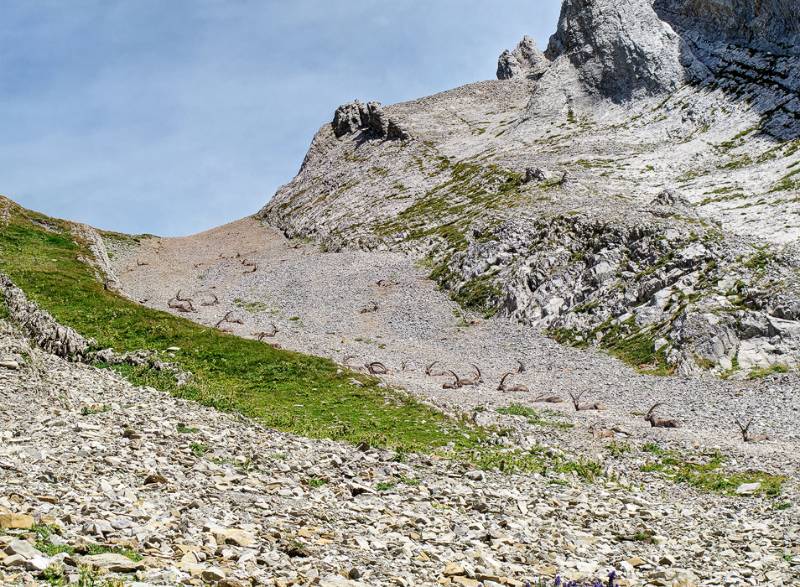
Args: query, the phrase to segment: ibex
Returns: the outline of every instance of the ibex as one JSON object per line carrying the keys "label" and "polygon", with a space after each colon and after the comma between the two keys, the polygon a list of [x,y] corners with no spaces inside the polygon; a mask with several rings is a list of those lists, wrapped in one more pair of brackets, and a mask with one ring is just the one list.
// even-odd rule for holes
{"label": "ibex", "polygon": [[427,376],[436,377],[444,376],[448,372],[441,370],[434,370],[434,367],[440,362],[436,361],[427,366],[425,372]]}
{"label": "ibex", "polygon": [[482,383],[482,375],[480,370],[475,364],[471,364],[474,370],[473,376],[466,378],[460,378],[459,381],[462,386],[474,386]]}
{"label": "ibex", "polygon": [[373,313],[378,311],[379,307],[377,302],[371,301],[359,310],[361,314]]}
{"label": "ibex", "polygon": [[267,331],[262,331],[253,333],[253,336],[257,336],[257,340],[262,341],[266,338],[271,338],[275,336],[279,331],[275,324],[271,322],[271,330]]}
{"label": "ibex", "polygon": [[192,303],[193,300],[189,298],[181,298],[181,290],[179,290],[176,295],[167,302],[168,307],[185,313],[195,312],[195,309]]}
{"label": "ibex", "polygon": [[383,375],[388,374],[388,369],[383,363],[379,362],[373,362],[366,365],[365,366],[371,375]]}
{"label": "ibex", "polygon": [[[219,320],[215,326],[215,328],[220,328],[223,324],[227,323],[232,324],[243,324],[243,322],[240,318],[233,316],[234,312],[230,311],[221,319]],[[230,331],[226,329],[222,329],[225,331]]]}
{"label": "ibex", "polygon": [[496,391],[507,392],[528,392],[529,388],[524,385],[506,386],[506,379],[513,375],[515,373],[509,372],[502,376],[502,378]]}
{"label": "ibex", "polygon": [[653,405],[647,413],[644,419],[651,424],[651,427],[658,428],[679,428],[679,423],[675,420],[658,418],[654,413],[655,409],[663,405],[660,402]]}
{"label": "ibex", "polygon": [[460,389],[462,386],[461,381],[459,377],[456,373],[451,370],[448,370],[448,373],[455,379],[451,382],[445,382],[442,386],[443,389]]}
{"label": "ibex", "polygon": [[556,395],[551,395],[546,394],[538,396],[534,399],[534,403],[563,403],[564,400],[560,397]]}
{"label": "ibex", "polygon": [[753,422],[753,418],[750,418],[746,424],[744,424],[737,418],[735,421],[741,433],[743,441],[746,443],[749,442],[756,442],[760,441],[769,440],[769,437],[766,435],[749,435],[749,429]]}
{"label": "ibex", "polygon": [[581,404],[580,402],[585,392],[582,392],[578,394],[571,393],[569,394],[573,404],[575,411],[582,411],[599,410],[603,408],[600,403],[596,402],[592,404]]}
{"label": "ibex", "polygon": [[256,272],[258,267],[256,263],[248,260],[249,259],[243,259],[242,261],[242,265],[249,268],[249,270],[243,272],[246,274],[249,273],[254,273]]}

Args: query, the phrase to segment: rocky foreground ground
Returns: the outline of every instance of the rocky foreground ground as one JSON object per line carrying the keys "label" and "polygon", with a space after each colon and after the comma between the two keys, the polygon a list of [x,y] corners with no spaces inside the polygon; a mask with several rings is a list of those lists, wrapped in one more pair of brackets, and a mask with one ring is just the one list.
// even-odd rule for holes
{"label": "rocky foreground ground", "polygon": [[39,584],[59,575],[88,586],[89,569],[96,569],[96,585],[120,577],[139,585],[213,584],[231,585],[522,585],[538,576],[602,576],[612,567],[621,573],[623,585],[794,585],[800,580],[800,530],[794,511],[777,508],[775,500],[703,493],[654,477],[641,485],[633,460],[605,458],[606,471],[591,482],[572,473],[548,473],[523,476],[488,473],[443,458],[419,457],[323,441],[313,441],[267,430],[249,421],[178,400],[152,389],[136,388],[109,372],[67,362],[32,347],[5,321],[0,324],[0,347],[4,360],[0,369],[0,486],[4,487],[0,501],[0,582],[5,585]]}

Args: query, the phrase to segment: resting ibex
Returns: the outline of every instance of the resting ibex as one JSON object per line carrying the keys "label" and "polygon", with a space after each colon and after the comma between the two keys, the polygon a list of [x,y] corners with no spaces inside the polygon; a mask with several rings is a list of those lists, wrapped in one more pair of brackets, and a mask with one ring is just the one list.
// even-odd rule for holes
{"label": "resting ibex", "polygon": [[388,374],[388,369],[383,363],[379,362],[372,362],[365,365],[370,374],[375,375],[383,375]]}
{"label": "resting ibex", "polygon": [[679,423],[675,420],[658,418],[654,413],[655,409],[664,405],[660,402],[653,405],[648,411],[644,419],[651,424],[651,427],[658,428],[679,428]]}
{"label": "resting ibex", "polygon": [[243,259],[242,261],[242,265],[250,269],[243,272],[246,274],[249,273],[254,273],[256,272],[258,267],[256,263],[248,260],[249,259]]}
{"label": "resting ibex", "polygon": [[275,324],[271,323],[271,329],[267,331],[262,331],[254,333],[253,332],[253,336],[256,336],[259,341],[263,341],[266,338],[271,338],[275,336],[279,331]]}
{"label": "resting ibex", "polygon": [[744,424],[737,418],[735,421],[741,433],[743,441],[746,443],[749,442],[755,442],[767,440],[770,438],[765,435],[750,435],[749,430],[753,422],[753,418],[750,418],[746,424]]}
{"label": "resting ibex", "polygon": [[[234,311],[229,311],[225,316],[216,323],[215,328],[220,328],[223,324],[227,323],[232,324],[243,324],[243,321],[239,318],[234,316]],[[229,330],[223,329],[227,331]]]}
{"label": "resting ibex", "polygon": [[600,403],[596,402],[592,404],[581,404],[580,402],[585,392],[582,392],[578,394],[571,393],[569,394],[573,404],[575,411],[581,411],[600,410],[602,407]]}
{"label": "resting ibex", "polygon": [[474,370],[473,376],[466,378],[460,378],[459,383],[463,386],[474,386],[482,383],[482,375],[480,369],[476,365],[472,364],[471,365]]}
{"label": "resting ibex", "polygon": [[440,362],[436,361],[427,366],[425,372],[427,376],[436,377],[444,376],[448,372],[441,370],[435,370],[434,367]]}
{"label": "resting ibex", "polygon": [[448,370],[448,373],[455,379],[451,382],[447,382],[442,385],[442,389],[460,389],[462,386],[461,381],[459,377],[456,373],[451,370]]}
{"label": "resting ibex", "polygon": [[529,388],[525,385],[521,385],[507,386],[505,383],[507,378],[515,374],[511,372],[507,372],[502,378],[496,391],[507,392],[528,392]]}
{"label": "resting ibex", "polygon": [[175,296],[168,301],[168,307],[185,313],[195,312],[195,309],[192,303],[194,301],[190,298],[182,298],[180,289]]}
{"label": "resting ibex", "polygon": [[534,403],[563,403],[564,400],[560,397],[556,395],[551,395],[546,394],[538,396],[534,399]]}

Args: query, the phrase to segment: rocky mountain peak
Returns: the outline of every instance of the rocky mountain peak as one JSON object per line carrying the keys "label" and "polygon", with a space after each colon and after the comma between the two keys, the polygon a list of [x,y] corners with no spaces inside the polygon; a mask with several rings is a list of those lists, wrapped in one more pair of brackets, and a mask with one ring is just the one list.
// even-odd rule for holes
{"label": "rocky mountain peak", "polygon": [[587,88],[609,98],[620,101],[641,94],[656,94],[673,90],[688,79],[704,77],[704,69],[683,40],[668,23],[661,19],[653,7],[652,0],[564,0],[556,33],[550,39],[545,55],[549,60],[566,59],[577,69],[579,78]]}
{"label": "rocky mountain peak", "polygon": [[504,51],[498,60],[497,79],[503,80],[521,77],[538,77],[549,67],[550,62],[538,47],[535,40],[531,37],[526,35],[513,51]]}

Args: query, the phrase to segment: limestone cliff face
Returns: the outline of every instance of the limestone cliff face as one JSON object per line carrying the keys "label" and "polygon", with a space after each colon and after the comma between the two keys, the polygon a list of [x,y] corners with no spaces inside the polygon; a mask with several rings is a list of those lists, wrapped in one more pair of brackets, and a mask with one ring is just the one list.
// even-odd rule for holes
{"label": "limestone cliff face", "polygon": [[567,58],[578,70],[580,78],[587,87],[615,100],[624,100],[640,94],[655,94],[674,90],[689,77],[699,77],[703,69],[680,36],[655,12],[651,0],[565,0],[556,32],[551,38],[546,53],[549,59]]}
{"label": "limestone cliff face", "polygon": [[796,46],[800,32],[800,11],[796,0],[656,0],[654,7],[661,17],[686,30],[702,29],[713,38],[722,37],[748,43],[769,43],[790,48]]}

